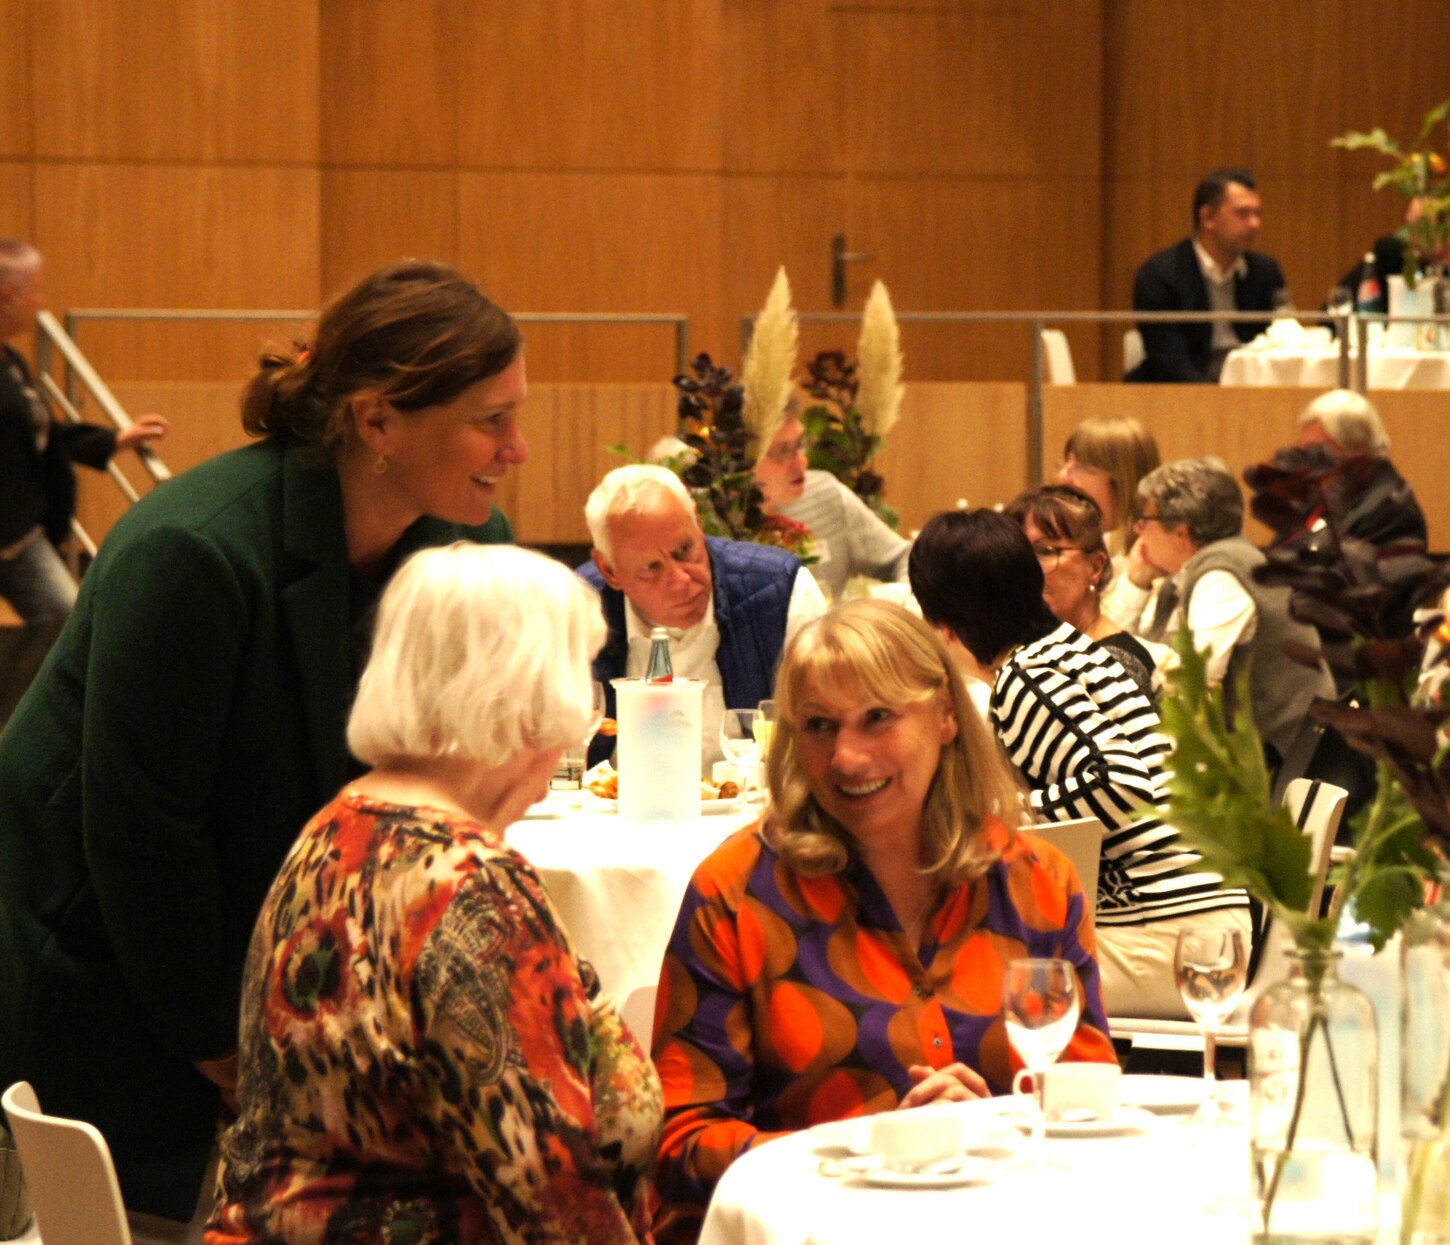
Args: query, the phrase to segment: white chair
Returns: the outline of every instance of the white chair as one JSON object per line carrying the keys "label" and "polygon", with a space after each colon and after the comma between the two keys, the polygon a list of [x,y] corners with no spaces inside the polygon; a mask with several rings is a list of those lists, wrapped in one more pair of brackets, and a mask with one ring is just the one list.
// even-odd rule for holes
{"label": "white chair", "polygon": [[88,1123],[45,1116],[28,1081],[12,1084],[0,1098],[19,1152],[44,1245],[133,1245],[108,1145],[98,1130]]}
{"label": "white chair", "polygon": [[1123,357],[1123,374],[1126,375],[1143,362],[1146,357],[1146,353],[1140,329],[1130,328],[1124,332],[1122,349]]}
{"label": "white chair", "polygon": [[1069,344],[1064,331],[1055,329],[1042,329],[1041,335],[1045,364],[1045,381],[1050,384],[1069,385],[1077,382]]}
{"label": "white chair", "polygon": [[[1319,912],[1334,841],[1349,793],[1341,787],[1301,777],[1290,782],[1284,796],[1284,806],[1310,841],[1313,882],[1309,912]],[[1251,977],[1230,1019],[1220,1026],[1216,1039],[1219,1047],[1247,1047],[1249,1010],[1265,988],[1287,975],[1289,933],[1266,915],[1264,928],[1257,932],[1258,942],[1251,964]],[[1109,1016],[1109,1030],[1115,1039],[1128,1039],[1135,1050],[1189,1050],[1202,1048],[1202,1036],[1195,1022],[1182,1020]]]}
{"label": "white chair", "polygon": [[1096,916],[1097,885],[1101,855],[1101,844],[1106,829],[1098,818],[1088,817],[1069,821],[1038,823],[1025,827],[1026,831],[1050,843],[1064,853],[1074,865],[1086,896],[1089,915]]}
{"label": "white chair", "polygon": [[657,983],[638,987],[631,991],[620,1006],[620,1014],[626,1025],[636,1037],[647,1054],[651,1047],[655,1006],[658,989]]}

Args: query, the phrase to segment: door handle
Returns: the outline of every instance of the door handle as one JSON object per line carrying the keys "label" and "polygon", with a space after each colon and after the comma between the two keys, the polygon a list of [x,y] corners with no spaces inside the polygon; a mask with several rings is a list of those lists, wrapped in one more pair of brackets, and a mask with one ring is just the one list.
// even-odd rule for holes
{"label": "door handle", "polygon": [[845,234],[837,234],[832,237],[831,284],[832,305],[837,308],[844,307],[846,298],[846,263],[869,261],[875,258],[873,254],[862,252],[853,252],[847,249],[847,243]]}

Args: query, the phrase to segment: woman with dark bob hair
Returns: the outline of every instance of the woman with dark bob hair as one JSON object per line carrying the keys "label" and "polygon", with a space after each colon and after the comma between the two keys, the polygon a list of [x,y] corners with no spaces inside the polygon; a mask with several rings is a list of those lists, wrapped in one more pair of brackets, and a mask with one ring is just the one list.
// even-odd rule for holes
{"label": "woman with dark bob hair", "polygon": [[990,720],[1010,759],[1030,788],[1033,812],[1046,822],[1096,816],[1105,827],[1097,900],[1098,948],[1105,1002],[1110,1015],[1186,1017],[1171,971],[1177,931],[1185,925],[1233,928],[1250,937],[1247,898],[1241,891],[1224,889],[1218,876],[1200,869],[1198,857],[1183,846],[1176,831],[1142,808],[1165,798],[1167,746],[1155,707],[1113,653],[1052,614],[1043,598],[1043,571],[1024,530],[1005,514],[980,510],[939,514],[927,523],[914,544],[910,562],[911,587],[925,618],[946,637],[965,670],[991,684]]}
{"label": "woman with dark bob hair", "polygon": [[538,553],[461,544],[419,552],[404,565],[382,597],[373,649],[347,727],[348,746],[371,770],[346,785],[306,826],[286,857],[256,920],[243,986],[238,1120],[223,1138],[219,1199],[206,1234],[207,1245],[319,1245],[323,1242],[580,1242],[632,1245],[649,1230],[648,1174],[658,1137],[660,1090],[652,1067],[571,943],[535,869],[504,843],[504,830],[542,796],[563,748],[582,737],[590,715],[590,662],[607,634],[597,595],[565,566]]}
{"label": "woman with dark bob hair", "polygon": [[657,1232],[661,1241],[692,1240],[715,1183],[737,1155],[782,1133],[834,1119],[1009,1091],[1016,1066],[1000,1013],[1005,963],[1022,956],[1064,957],[1077,967],[1084,1009],[1065,1059],[1112,1060],[1099,994],[1093,927],[1075,871],[1056,849],[1016,830],[1021,798],[989,732],[967,700],[943,642],[920,620],[894,604],[863,600],[845,603],[802,630],[788,649],[776,683],[777,725],[767,763],[772,805],[762,825],[736,833],[698,868],[683,902],[663,967],[654,1048],[667,1112],[657,1174],[664,1206]]}
{"label": "woman with dark bob hair", "polygon": [[492,508],[502,478],[528,456],[517,418],[526,387],[521,339],[512,319],[454,270],[409,260],[377,271],[324,308],[309,347],[265,356],[243,399],[243,423],[260,441],[217,457],[159,487],[117,522],[84,579],[75,613],[0,739],[0,1084],[29,1079],[47,1111],[93,1122],[108,1138],[136,1235],[149,1233],[141,1215],[193,1220],[220,1110],[235,1088],[239,984],[246,945],[257,909],[296,830],[356,769],[343,736],[375,602],[395,567],[414,549],[460,540],[511,541],[509,523]]}

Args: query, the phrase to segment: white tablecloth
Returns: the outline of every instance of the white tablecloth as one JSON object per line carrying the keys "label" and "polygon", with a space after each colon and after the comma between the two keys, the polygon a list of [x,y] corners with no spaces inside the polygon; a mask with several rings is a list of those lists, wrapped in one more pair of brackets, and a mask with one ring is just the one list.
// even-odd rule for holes
{"label": "white tablecloth", "polygon": [[[1070,1241],[1077,1245],[1235,1245],[1248,1240],[1255,1223],[1250,1191],[1248,1133],[1243,1123],[1202,1130],[1183,1116],[1155,1116],[1135,1135],[1046,1140],[1046,1159],[1061,1166],[1045,1172],[1013,1168],[1010,1156],[985,1159],[986,1182],[942,1189],[873,1188],[860,1175],[821,1175],[822,1160],[845,1156],[843,1124],[829,1124],[762,1145],[739,1158],[720,1181],[703,1226],[699,1245],[868,1245],[909,1240]],[[989,1099],[948,1108],[965,1112],[985,1130],[988,1145],[1024,1155],[1028,1139],[1003,1130],[997,1115],[1011,1099]],[[1393,1241],[1394,1200],[1381,1198],[1381,1241]],[[1235,1082],[1222,1087],[1240,1104],[1236,1116],[1246,1115],[1247,1083]],[[1159,1083],[1186,1078],[1125,1078],[1124,1098],[1133,1097],[1133,1082],[1149,1079]]]}
{"label": "white tablecloth", "polygon": [[[1289,350],[1240,347],[1226,357],[1220,380],[1223,386],[1276,386],[1327,389],[1338,385],[1338,348]],[[1371,389],[1450,388],[1450,352],[1430,352],[1393,348],[1376,348],[1370,350],[1368,384]],[[1357,364],[1357,355],[1351,354],[1351,377]]]}
{"label": "white tablecloth", "polygon": [[684,824],[642,824],[623,821],[613,812],[599,812],[600,802],[586,796],[584,809],[557,819],[526,819],[509,828],[505,839],[537,868],[572,937],[579,956],[593,963],[604,988],[621,1001],[636,987],[657,984],[662,959],[688,880],[699,863],[730,833],[760,816],[759,806],[739,805],[728,813],[705,816]]}

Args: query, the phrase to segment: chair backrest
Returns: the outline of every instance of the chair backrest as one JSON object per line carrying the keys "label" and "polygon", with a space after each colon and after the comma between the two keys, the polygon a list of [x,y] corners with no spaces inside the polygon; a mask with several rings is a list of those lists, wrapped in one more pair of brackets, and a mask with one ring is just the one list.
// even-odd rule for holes
{"label": "chair backrest", "polygon": [[1140,365],[1146,357],[1146,353],[1140,329],[1130,328],[1123,333],[1123,370],[1125,375]]}
{"label": "chair backrest", "polygon": [[650,984],[633,989],[625,999],[620,1008],[622,1018],[647,1054],[650,1050],[653,1033],[654,1012],[658,988],[657,984]]}
{"label": "chair backrest", "polygon": [[1076,384],[1076,377],[1069,344],[1064,331],[1056,329],[1042,329],[1041,334],[1045,360],[1045,381],[1052,384]]}
{"label": "chair backrest", "polygon": [[1089,914],[1095,917],[1098,879],[1102,841],[1105,831],[1100,819],[1089,817],[1068,821],[1039,823],[1027,826],[1026,830],[1061,850],[1072,862],[1078,874],[1088,902],[1087,906]]}
{"label": "chair backrest", "polygon": [[119,1186],[106,1142],[98,1130],[88,1123],[44,1116],[30,1083],[22,1081],[9,1086],[1,1101],[17,1146],[44,1245],[132,1245]]}
{"label": "chair backrest", "polygon": [[[1316,780],[1300,778],[1290,782],[1284,796],[1284,806],[1310,841],[1310,861],[1313,880],[1309,911],[1316,914],[1320,910],[1335,837],[1349,795],[1343,788]],[[1282,925],[1269,917],[1251,959],[1249,981],[1242,1000],[1235,1010],[1235,1019],[1245,1018],[1249,1007],[1261,991],[1260,984],[1284,979],[1288,972],[1288,953],[1292,940]]]}

